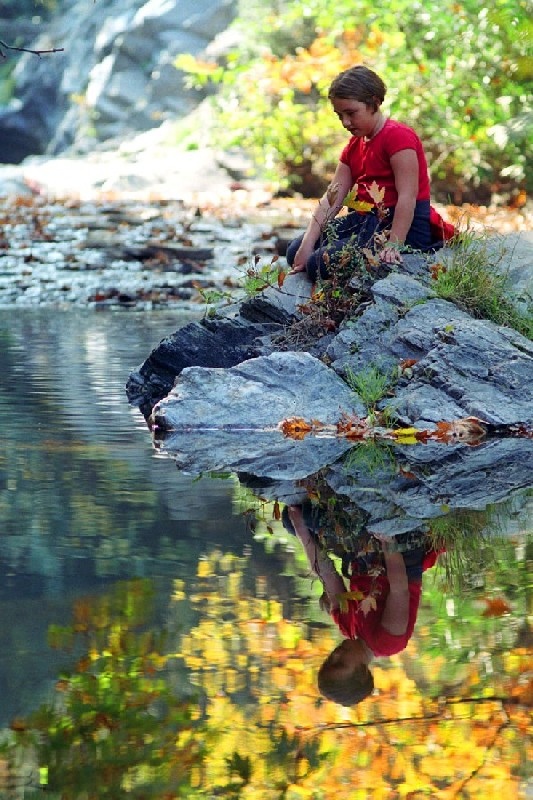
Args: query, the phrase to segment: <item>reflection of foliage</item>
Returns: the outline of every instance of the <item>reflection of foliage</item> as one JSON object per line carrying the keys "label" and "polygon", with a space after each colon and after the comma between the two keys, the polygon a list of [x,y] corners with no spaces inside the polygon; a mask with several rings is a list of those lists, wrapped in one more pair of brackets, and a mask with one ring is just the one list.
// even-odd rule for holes
{"label": "reflection of foliage", "polygon": [[483,585],[483,576],[487,569],[493,568],[497,557],[495,545],[496,540],[502,548],[506,545],[506,540],[499,536],[504,514],[501,506],[489,506],[482,511],[470,510],[461,510],[450,512],[432,520],[428,535],[434,549],[438,551],[446,551],[441,560],[445,568],[447,589],[461,591],[471,584]]}
{"label": "reflection of foliage", "polygon": [[[52,628],[51,641],[69,646],[81,636],[88,649],[73,674],[60,680],[58,700],[53,706],[13,725],[19,743],[34,743],[43,765],[49,765],[48,784],[52,798],[71,800],[132,797],[241,798],[245,800],[323,800],[330,797],[457,798],[483,800],[496,794],[504,798],[518,797],[518,784],[528,775],[533,689],[528,653],[520,639],[520,624],[526,618],[527,558],[511,546],[496,561],[478,600],[495,598],[505,586],[509,609],[503,617],[489,616],[467,597],[456,605],[453,617],[442,606],[442,588],[425,584],[419,626],[405,653],[372,665],[377,692],[351,711],[320,699],[315,684],[315,670],[337,641],[333,626],[286,619],[278,593],[292,578],[257,578],[253,591],[247,588],[246,573],[253,566],[249,556],[238,557],[218,551],[205,555],[188,585],[177,580],[168,621],[177,628],[175,653],[163,656],[158,635],[145,627],[144,615],[150,598],[149,584],[141,582],[118,588],[114,595],[76,605],[73,628]],[[198,706],[180,703],[171,687],[180,681],[183,662],[202,700]],[[187,606],[200,617],[186,633],[180,629],[188,615]],[[459,647],[462,654],[460,672],[447,669]],[[439,642],[435,632],[442,623],[449,629]],[[0,754],[0,782],[7,762]]]}
{"label": "reflection of foliage", "polygon": [[50,631],[51,646],[70,649],[81,639],[85,650],[73,672],[62,677],[56,685],[57,694],[53,703],[38,710],[26,720],[18,720],[12,724],[17,744],[10,749],[25,748],[29,755],[33,752],[40,769],[41,783],[52,791],[59,791],[62,798],[113,799],[126,795],[136,798],[159,798],[171,789],[173,797],[187,796],[193,769],[201,761],[202,749],[191,724],[191,705],[183,703],[172,694],[166,681],[157,675],[165,664],[161,636],[150,630],[137,631],[145,624],[151,599],[151,586],[146,580],[117,586],[113,593],[98,599],[80,599],[75,606],[73,623],[66,628],[52,627]]}
{"label": "reflection of foliage", "polygon": [[[254,595],[244,589],[245,560],[213,552],[201,562],[199,574],[189,594],[190,601],[203,613],[198,625],[181,639],[179,652],[191,671],[192,680],[206,696],[206,718],[213,744],[203,766],[202,790],[205,796],[223,795],[228,763],[237,752],[241,763],[246,763],[248,782],[241,796],[252,798],[307,798],[317,800],[327,797],[368,796],[486,798],[496,789],[502,797],[516,797],[518,781],[527,771],[528,748],[524,738],[531,727],[527,705],[532,697],[525,651],[509,640],[509,652],[501,661],[501,671],[478,679],[489,642],[478,641],[472,646],[462,682],[449,686],[445,675],[435,679],[431,666],[445,664],[445,647],[429,656],[423,638],[419,647],[413,639],[406,653],[372,667],[378,692],[350,712],[320,700],[313,677],[318,665],[335,643],[329,630],[283,619],[282,606],[265,580],[259,581]],[[492,624],[502,630],[502,619],[492,619]],[[435,622],[428,619],[427,639]]]}

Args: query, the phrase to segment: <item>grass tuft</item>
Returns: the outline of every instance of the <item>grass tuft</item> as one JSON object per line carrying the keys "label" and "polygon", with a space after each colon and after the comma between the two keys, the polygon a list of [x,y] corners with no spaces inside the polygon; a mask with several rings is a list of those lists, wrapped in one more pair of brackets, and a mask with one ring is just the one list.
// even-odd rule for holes
{"label": "grass tuft", "polygon": [[498,247],[486,236],[467,230],[460,235],[446,251],[447,255],[443,264],[434,265],[432,272],[435,279],[434,288],[437,295],[441,298],[452,302],[475,318],[490,320],[498,324],[513,328],[528,338],[533,340],[533,299],[528,298],[525,308],[521,308],[511,292],[508,272],[500,268],[504,253],[503,245]]}

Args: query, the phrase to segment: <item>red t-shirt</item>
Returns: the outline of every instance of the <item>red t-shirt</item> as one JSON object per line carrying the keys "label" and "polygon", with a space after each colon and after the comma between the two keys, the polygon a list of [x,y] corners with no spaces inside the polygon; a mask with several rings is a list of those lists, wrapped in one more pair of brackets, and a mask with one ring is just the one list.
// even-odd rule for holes
{"label": "red t-shirt", "polygon": [[[422,581],[408,581],[409,598],[408,621],[405,633],[400,635],[391,634],[380,624],[390,587],[386,575],[372,577],[366,574],[360,575],[351,575],[350,584],[350,591],[358,591],[366,597],[370,594],[376,598],[376,608],[364,613],[359,602],[351,599],[348,602],[348,610],[344,613],[338,608],[332,610],[331,614],[343,635],[351,639],[361,638],[376,656],[390,656],[404,650],[414,630],[421,595]],[[430,551],[425,557],[423,563],[424,571],[436,563],[438,552]]]}
{"label": "red t-shirt", "polygon": [[385,187],[384,206],[395,206],[398,199],[390,158],[400,150],[411,149],[416,152],[419,168],[419,184],[417,200],[428,200],[430,196],[430,185],[426,159],[422,144],[416,133],[410,128],[402,123],[388,119],[379,133],[368,141],[361,137],[352,137],[340,155],[340,161],[350,167],[354,185],[358,184],[357,200],[374,203],[366,189],[375,181],[380,189]]}

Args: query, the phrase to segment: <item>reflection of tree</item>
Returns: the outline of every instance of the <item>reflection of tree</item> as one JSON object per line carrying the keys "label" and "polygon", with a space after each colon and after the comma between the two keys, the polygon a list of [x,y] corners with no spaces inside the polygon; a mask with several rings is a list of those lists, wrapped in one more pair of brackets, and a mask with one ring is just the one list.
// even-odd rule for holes
{"label": "reflection of tree", "polygon": [[[151,587],[144,581],[116,589],[115,595],[77,604],[72,628],[51,629],[51,644],[70,647],[80,636],[86,646],[73,673],[59,680],[56,702],[27,720],[14,721],[19,743],[37,742],[41,767],[48,767],[48,788],[69,800],[131,797],[238,797],[262,800],[321,800],[326,797],[459,798],[518,797],[518,784],[527,773],[530,750],[532,684],[527,650],[517,641],[506,650],[494,671],[480,677],[486,654],[510,626],[518,629],[525,608],[512,600],[504,617],[482,617],[492,632],[482,627],[472,644],[460,680],[451,682],[443,670],[448,654],[446,646],[431,651],[433,625],[446,614],[446,603],[427,605],[422,623],[426,636],[413,638],[405,652],[373,667],[377,691],[362,706],[348,710],[320,700],[315,684],[316,667],[338,639],[333,627],[287,619],[278,596],[279,582],[292,583],[291,573],[305,573],[303,562],[295,562],[278,520],[268,522],[280,550],[284,541],[284,576],[273,581],[259,575],[251,589],[245,580],[254,567],[248,554],[240,558],[218,551],[204,556],[188,585],[177,580],[170,610],[168,653],[163,655],[160,634],[145,625]],[[509,552],[501,569],[486,575],[482,598],[497,597],[512,562]],[[188,631],[180,628],[192,609],[198,620]],[[455,617],[445,620],[451,630],[463,611],[458,605]],[[183,665],[188,669],[190,687],[183,684]],[[200,702],[178,698],[198,694]]]}
{"label": "reflection of tree", "polygon": [[[434,659],[412,642],[404,654],[374,668],[377,691],[363,706],[347,711],[320,700],[314,681],[317,665],[334,644],[332,631],[286,620],[270,586],[262,583],[259,598],[243,590],[244,563],[215,554],[201,563],[200,574],[191,591],[190,600],[202,610],[202,620],[181,641],[180,652],[192,674],[193,683],[205,693],[207,723],[216,741],[203,766],[203,786],[206,791],[223,781],[228,760],[235,751],[251,760],[250,797],[280,797],[282,784],[290,797],[354,796],[378,796],[399,797],[488,797],[496,790],[504,797],[516,797],[518,780],[527,770],[527,749],[523,734],[530,729],[529,708],[531,690],[527,681],[528,656],[522,648],[511,649],[501,666],[502,672],[480,686],[475,679],[487,642],[478,642],[479,652],[471,652],[470,674],[451,693],[445,682],[435,680],[428,692],[411,667],[414,659],[420,659],[429,679]],[[282,757],[274,745],[285,735],[282,772],[266,772],[264,765]],[[493,622],[503,629],[506,621],[496,618]],[[277,535],[277,520],[272,520],[273,537]],[[445,661],[445,649],[438,658]]]}
{"label": "reflection of tree", "polygon": [[73,623],[66,628],[52,627],[50,631],[51,646],[70,650],[82,639],[83,653],[72,672],[61,677],[56,686],[56,697],[50,705],[44,706],[25,720],[14,720],[11,727],[16,734],[16,743],[4,747],[14,773],[21,772],[12,765],[21,760],[34,764],[35,781],[64,798],[95,800],[105,798],[116,800],[126,794],[134,798],[161,798],[165,792],[177,792],[171,796],[186,796],[194,769],[201,759],[202,745],[194,733],[191,718],[193,705],[177,699],[159,673],[165,663],[161,636],[151,629],[144,630],[151,599],[151,586],[147,580],[117,586],[113,593],[98,599],[85,599],[75,603]]}

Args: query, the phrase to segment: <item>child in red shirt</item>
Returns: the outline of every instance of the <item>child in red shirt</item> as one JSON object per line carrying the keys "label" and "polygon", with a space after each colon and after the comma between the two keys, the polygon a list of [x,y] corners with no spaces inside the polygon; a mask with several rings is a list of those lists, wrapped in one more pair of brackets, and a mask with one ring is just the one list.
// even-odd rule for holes
{"label": "child in red shirt", "polygon": [[[416,132],[403,123],[385,117],[381,110],[387,88],[380,76],[364,65],[358,65],[339,74],[331,84],[328,97],[343,127],[352,135],[341,155],[332,182],[314,210],[304,235],[290,243],[285,257],[294,272],[306,271],[313,283],[319,275],[326,279],[332,257],[350,247],[371,247],[377,233],[385,232],[386,238],[376,248],[380,261],[389,264],[402,263],[401,250],[404,246],[418,251],[434,251],[455,234],[453,226],[445,222],[430,204],[430,188],[427,164],[422,143]],[[350,192],[353,197],[350,202],[353,211],[336,219]]]}
{"label": "child in red shirt", "polygon": [[352,705],[359,702],[372,692],[374,685],[372,675],[368,667],[374,657],[394,655],[405,648],[413,632],[421,595],[423,572],[436,563],[438,553],[425,545],[401,553],[396,549],[394,540],[381,540],[383,549],[382,558],[376,553],[351,560],[350,591],[346,591],[345,583],[326,554],[319,547],[316,536],[307,526],[301,506],[288,506],[284,523],[301,541],[312,569],[322,582],[324,590],[321,600],[322,607],[329,612],[346,638],[330,655],[321,666],[318,675],[319,689],[324,696],[343,705]]}

